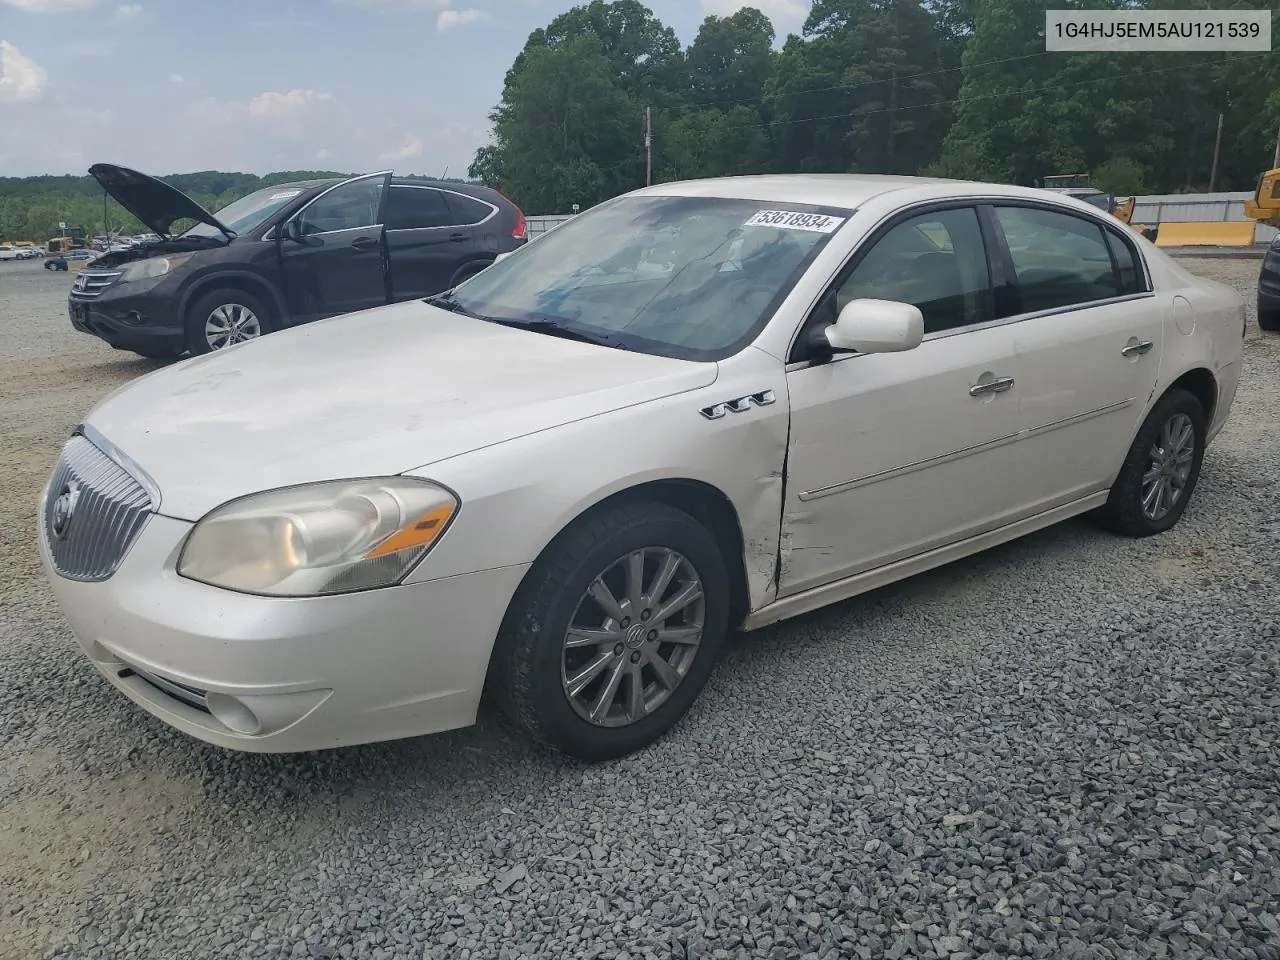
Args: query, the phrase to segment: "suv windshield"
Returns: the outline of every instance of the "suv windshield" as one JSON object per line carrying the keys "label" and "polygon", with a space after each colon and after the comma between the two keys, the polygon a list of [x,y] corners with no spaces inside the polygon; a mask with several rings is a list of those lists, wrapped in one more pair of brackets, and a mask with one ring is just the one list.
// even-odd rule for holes
{"label": "suv windshield", "polygon": [[[238,235],[255,228],[267,220],[270,216],[304,192],[301,187],[277,186],[259,190],[231,203],[214,213],[215,217],[229,229]],[[190,237],[200,236],[223,237],[222,232],[215,227],[201,223],[184,232],[181,236]]]}
{"label": "suv windshield", "polygon": [[719,360],[731,355],[752,341],[808,265],[853,211],[845,209],[721,198],[717,197],[622,197],[571,220],[458,287],[448,300],[451,307],[476,316],[548,332],[555,330],[623,348],[692,360]]}

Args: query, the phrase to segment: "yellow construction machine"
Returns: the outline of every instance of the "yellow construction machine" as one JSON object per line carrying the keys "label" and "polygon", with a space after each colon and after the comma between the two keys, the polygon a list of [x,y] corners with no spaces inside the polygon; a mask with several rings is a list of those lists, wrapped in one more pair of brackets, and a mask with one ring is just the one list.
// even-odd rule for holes
{"label": "yellow construction machine", "polygon": [[1260,174],[1254,196],[1244,202],[1243,209],[1246,216],[1255,221],[1280,229],[1280,166]]}

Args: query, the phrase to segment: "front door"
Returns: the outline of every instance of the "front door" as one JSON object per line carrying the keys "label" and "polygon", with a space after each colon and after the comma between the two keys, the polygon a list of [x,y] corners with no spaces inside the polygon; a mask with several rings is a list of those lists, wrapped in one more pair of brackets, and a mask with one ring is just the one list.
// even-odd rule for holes
{"label": "front door", "polygon": [[1010,519],[1018,482],[1017,445],[1021,372],[1009,329],[994,320],[989,263],[976,211],[971,207],[954,207],[911,216],[872,238],[866,253],[859,253],[817,308],[818,325],[831,321],[846,302],[862,297],[915,303],[925,316],[925,341],[913,351],[853,356],[796,369],[787,374],[792,419],[783,523],[779,596],[794,594],[998,527]]}
{"label": "front door", "polygon": [[390,173],[378,173],[350,179],[320,194],[283,225],[279,241],[287,297],[293,325],[388,303],[388,285],[382,212],[388,190]]}
{"label": "front door", "polygon": [[1172,308],[1153,294],[1130,241],[1090,218],[1035,206],[999,205],[992,209],[1016,290],[1018,319],[1010,328],[1025,376],[1019,383],[1022,439],[1018,445],[1023,471],[1024,513],[1037,513],[1107,489],[1123,461],[1157,384],[1162,351],[1165,310]]}

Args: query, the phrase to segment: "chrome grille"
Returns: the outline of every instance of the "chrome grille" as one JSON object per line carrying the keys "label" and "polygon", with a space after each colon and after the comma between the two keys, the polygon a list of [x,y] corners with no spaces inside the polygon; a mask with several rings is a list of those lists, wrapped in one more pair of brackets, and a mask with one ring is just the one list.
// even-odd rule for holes
{"label": "chrome grille", "polygon": [[85,437],[77,433],[63,448],[49,485],[43,506],[41,528],[55,567],[62,576],[79,581],[103,581],[114,573],[150,517],[154,505],[146,489],[130,474]]}
{"label": "chrome grille", "polygon": [[97,297],[119,277],[123,271],[96,271],[86,268],[79,272],[71,291],[72,297],[76,299],[92,299]]}

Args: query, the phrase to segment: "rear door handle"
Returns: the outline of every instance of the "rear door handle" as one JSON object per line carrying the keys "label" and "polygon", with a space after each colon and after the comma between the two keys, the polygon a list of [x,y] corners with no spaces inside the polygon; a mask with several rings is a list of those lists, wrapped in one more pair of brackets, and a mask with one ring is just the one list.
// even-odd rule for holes
{"label": "rear door handle", "polygon": [[1014,377],[997,377],[990,380],[973,385],[969,389],[970,396],[975,397],[1006,392],[1014,386],[1015,382]]}
{"label": "rear door handle", "polygon": [[1139,355],[1145,355],[1153,349],[1154,343],[1148,340],[1138,340],[1134,337],[1122,350],[1122,356],[1129,357]]}
{"label": "rear door handle", "polygon": [[358,249],[364,249],[379,244],[378,238],[364,236],[359,237],[352,241],[351,246]]}
{"label": "rear door handle", "polygon": [[451,242],[463,242],[468,239],[467,235],[463,233],[452,233],[449,238]]}

